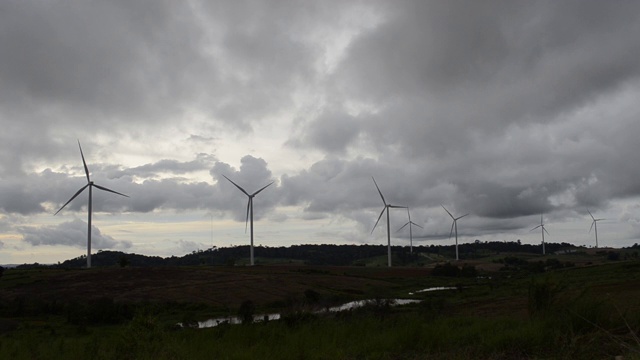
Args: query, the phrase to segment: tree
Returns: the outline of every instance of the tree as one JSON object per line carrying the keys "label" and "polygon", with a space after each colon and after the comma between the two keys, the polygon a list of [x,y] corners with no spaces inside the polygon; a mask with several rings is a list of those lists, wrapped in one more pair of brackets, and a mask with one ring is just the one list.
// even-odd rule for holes
{"label": "tree", "polygon": [[119,258],[118,262],[119,266],[123,268],[129,265],[130,263],[128,259],[125,255],[123,255]]}

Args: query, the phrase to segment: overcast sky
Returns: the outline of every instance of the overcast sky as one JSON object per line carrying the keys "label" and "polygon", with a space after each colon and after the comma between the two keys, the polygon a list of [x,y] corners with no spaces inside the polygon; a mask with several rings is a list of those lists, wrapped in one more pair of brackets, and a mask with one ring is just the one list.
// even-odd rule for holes
{"label": "overcast sky", "polygon": [[[276,181],[255,198],[255,243],[270,246],[317,243],[356,244],[386,244],[385,219],[370,233],[383,205],[371,178],[375,178],[388,203],[410,206],[412,220],[425,228],[414,228],[414,244],[449,244],[451,221],[441,204],[457,216],[471,213],[459,222],[460,240],[540,242],[540,232],[532,232],[543,212],[548,241],[593,246],[595,241],[587,208],[598,218],[599,245],[621,247],[640,242],[640,60],[640,1],[234,1],[54,1],[8,1],[0,4],[0,263],[55,262],[85,254],[87,194],[83,193],[58,214],[53,215],[86,181],[77,142],[81,142],[92,180],[131,198],[94,190],[93,251],[112,249],[159,256],[180,255],[208,247],[249,244],[245,228],[247,198],[221,175],[225,175],[250,192]],[[407,221],[406,210],[391,211],[392,243],[407,245],[408,231],[395,232]]]}

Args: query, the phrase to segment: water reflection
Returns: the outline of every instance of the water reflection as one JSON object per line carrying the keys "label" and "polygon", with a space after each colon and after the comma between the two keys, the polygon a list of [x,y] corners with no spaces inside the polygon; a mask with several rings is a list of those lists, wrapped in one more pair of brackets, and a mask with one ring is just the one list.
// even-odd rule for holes
{"label": "water reflection", "polygon": [[[379,303],[382,301],[389,301],[389,305],[396,306],[422,302],[421,300],[409,299],[394,299],[388,300],[363,300],[353,301],[340,305],[341,306],[330,307],[324,310],[318,311],[315,313],[332,313],[351,310],[363,307],[367,305],[374,305]],[[214,327],[225,324],[237,325],[242,323],[241,318],[236,316],[223,317],[215,318],[203,321],[197,323],[197,328],[207,328]],[[273,313],[271,314],[263,314],[253,316],[253,323],[275,320],[279,320],[282,316],[278,313]],[[178,326],[184,327],[183,323],[179,323]]]}
{"label": "water reflection", "polygon": [[413,295],[419,293],[435,291],[448,290],[454,290],[458,288],[454,287],[430,287],[432,288],[428,288],[420,290],[413,292],[409,292],[409,295]]}

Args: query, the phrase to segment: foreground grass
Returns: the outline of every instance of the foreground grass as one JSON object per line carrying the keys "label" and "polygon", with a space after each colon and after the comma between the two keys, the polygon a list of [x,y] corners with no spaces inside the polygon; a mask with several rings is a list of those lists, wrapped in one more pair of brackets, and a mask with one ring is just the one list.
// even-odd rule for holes
{"label": "foreground grass", "polygon": [[204,359],[423,359],[601,359],[622,355],[627,359],[640,359],[640,341],[636,335],[640,325],[639,318],[611,312],[599,301],[578,299],[572,303],[573,311],[554,311],[525,319],[510,317],[485,318],[468,316],[439,316],[437,311],[423,305],[397,312],[375,307],[332,317],[323,317],[300,313],[287,315],[282,321],[236,326],[229,325],[206,329],[178,329],[159,322],[157,317],[149,314],[140,314],[127,324],[119,326],[75,327],[53,320],[47,323],[33,323],[24,325],[18,331],[0,336],[0,358],[23,359]]}

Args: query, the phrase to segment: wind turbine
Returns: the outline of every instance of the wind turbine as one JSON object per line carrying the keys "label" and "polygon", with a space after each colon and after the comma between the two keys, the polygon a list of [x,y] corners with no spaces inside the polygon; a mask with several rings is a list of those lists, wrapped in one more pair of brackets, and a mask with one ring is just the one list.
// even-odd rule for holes
{"label": "wind turbine", "polygon": [[458,243],[458,238],[457,221],[462,218],[469,215],[468,213],[464,215],[457,217],[457,218],[452,215],[443,205],[441,205],[442,207],[448,214],[452,219],[453,220],[449,238],[450,239],[455,227],[455,244],[456,256],[456,260],[459,260]]}
{"label": "wind turbine", "polygon": [[606,219],[599,218],[601,219],[596,219],[589,210],[588,208],[587,210],[593,221],[592,222],[591,227],[589,232],[591,232],[591,230],[595,228],[595,234],[596,246],[594,247],[598,248],[598,241],[597,226],[597,222]]}
{"label": "wind turbine", "polygon": [[90,179],[89,172],[82,150],[79,140],[78,139],[78,144],[80,151],[84,167],[85,173],[87,180],[87,184],[75,193],[54,215],[54,216],[58,214],[62,209],[72,201],[81,193],[88,187],[89,188],[88,205],[88,219],[87,242],[87,268],[91,268],[91,234],[92,212],[92,192],[93,186],[101,190],[109,192],[120,195],[125,197],[129,197],[129,196],[115,191],[101,186],[96,184]]}
{"label": "wind turbine", "polygon": [[532,231],[538,228],[541,228],[542,238],[542,254],[544,255],[546,254],[545,249],[545,245],[544,234],[545,232],[549,235],[548,231],[545,229],[543,221],[543,216],[541,213],[541,218],[540,225],[537,226],[530,230],[531,231]]}
{"label": "wind turbine", "polygon": [[390,208],[406,208],[408,207],[388,204],[386,202],[383,195],[373,177],[372,178],[374,183],[379,193],[384,204],[384,206],[371,232],[372,234],[375,229],[384,212],[386,209],[387,227],[388,249],[388,266],[390,267],[392,266],[391,257],[390,233],[389,207]]}
{"label": "wind turbine", "polygon": [[414,225],[418,227],[423,228],[423,227],[419,225],[412,221],[411,220],[409,209],[407,206],[407,210],[408,216],[409,221],[402,226],[402,227],[397,230],[398,232],[404,228],[404,227],[409,226],[410,238],[410,252],[412,255],[412,225]]}
{"label": "wind turbine", "polygon": [[247,213],[245,228],[246,233],[247,224],[250,220],[250,265],[253,266],[254,264],[254,233],[253,228],[254,230],[253,223],[253,198],[259,193],[272,184],[272,182],[251,194],[250,194],[237,184],[224,175],[222,176],[224,177],[246,195],[248,196]]}

